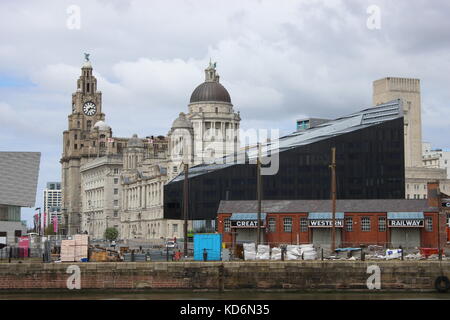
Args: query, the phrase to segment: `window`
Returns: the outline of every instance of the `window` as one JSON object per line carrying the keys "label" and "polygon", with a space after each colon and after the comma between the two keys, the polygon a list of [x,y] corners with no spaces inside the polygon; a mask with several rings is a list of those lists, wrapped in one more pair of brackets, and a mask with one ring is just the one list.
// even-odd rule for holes
{"label": "window", "polygon": [[117,195],[118,194],[118,190],[116,187],[114,190],[114,195]]}
{"label": "window", "polygon": [[77,144],[74,144],[74,148],[76,151],[77,148]]}
{"label": "window", "polygon": [[118,178],[114,178],[114,184],[118,184],[118,180],[120,180]]}
{"label": "window", "polygon": [[361,231],[366,231],[366,232],[371,230],[371,224],[370,217],[362,217],[361,220]]}
{"label": "window", "polygon": [[175,166],[173,166],[173,172],[176,173],[177,173],[177,167]]}
{"label": "window", "polygon": [[114,206],[118,206],[118,200],[114,200]]}
{"label": "window", "polygon": [[87,128],[90,129],[92,125],[92,121],[91,120],[87,120]]}
{"label": "window", "polygon": [[308,222],[307,218],[303,217],[301,218],[300,219],[300,232],[308,232]]}
{"label": "window", "polygon": [[117,168],[114,169],[114,174],[118,174],[119,173],[119,169]]}
{"label": "window", "polygon": [[353,219],[352,217],[349,217],[345,218],[345,223],[346,231],[351,232],[353,231]]}
{"label": "window", "polygon": [[268,226],[269,230],[267,231],[272,232],[276,232],[276,219],[274,218],[269,218],[268,221]]}
{"label": "window", "polygon": [[178,231],[178,224],[174,224],[172,225],[173,229],[173,233],[177,233]]}
{"label": "window", "polygon": [[231,225],[230,220],[229,218],[225,218],[224,221],[224,231],[226,232],[230,232],[231,230]]}
{"label": "window", "polygon": [[433,218],[431,217],[426,217],[425,220],[425,227],[426,231],[430,232],[433,231]]}
{"label": "window", "polygon": [[385,232],[386,230],[386,218],[384,217],[379,217],[378,220],[378,231],[381,232]]}
{"label": "window", "polygon": [[114,210],[113,215],[115,217],[119,216],[118,215],[118,211],[116,210]]}
{"label": "window", "polygon": [[284,232],[292,232],[292,218],[284,218]]}

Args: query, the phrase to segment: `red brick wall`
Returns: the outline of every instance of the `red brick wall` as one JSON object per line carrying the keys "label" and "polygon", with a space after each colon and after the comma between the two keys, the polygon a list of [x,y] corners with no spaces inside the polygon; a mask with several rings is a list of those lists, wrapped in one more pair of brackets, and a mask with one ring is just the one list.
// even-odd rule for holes
{"label": "red brick wall", "polygon": [[[342,247],[358,247],[363,244],[364,245],[375,244],[383,246],[389,246],[390,239],[387,215],[386,213],[367,213],[362,212],[358,213],[345,213],[345,218],[349,217],[353,217],[353,231],[347,231],[344,218],[344,228],[342,228]],[[265,232],[265,242],[274,246],[281,244],[297,244],[297,234],[299,244],[308,243],[312,242],[311,228],[308,228],[308,232],[300,232],[300,218],[308,218],[308,213],[268,213],[267,218],[267,229],[268,227],[268,218],[276,218],[276,232]],[[425,217],[433,217],[433,231],[429,232],[422,228],[421,233],[421,247],[438,248],[438,232],[437,213],[425,213]],[[223,222],[225,218],[229,218],[231,214],[218,214],[219,225],[218,223],[218,231],[223,234],[223,242],[231,244],[232,242],[231,233],[224,233],[224,229]],[[442,213],[440,226],[441,228],[441,247],[446,246],[446,216]],[[371,222],[371,227],[370,231],[361,231],[361,222],[363,217],[369,217]],[[292,218],[292,232],[284,232],[284,218]],[[379,231],[379,218],[384,216],[386,224],[385,231]]]}
{"label": "red brick wall", "polygon": [[[345,218],[349,217],[353,217],[353,231],[347,231],[344,218],[344,229],[342,241],[343,246],[349,246],[358,247],[362,244],[373,244],[384,245],[388,240],[387,213],[345,213]],[[361,231],[361,222],[363,217],[369,217],[371,226],[370,231]],[[379,217],[383,217],[386,218],[386,231],[382,232],[379,231]]]}
{"label": "red brick wall", "polygon": [[229,213],[225,213],[221,214],[218,214],[218,233],[221,233],[223,236],[221,241],[227,244],[231,244],[232,242],[232,236],[231,232],[224,232],[224,220],[227,218],[231,217],[231,214]]}
{"label": "red brick wall", "polygon": [[[267,241],[275,246],[276,246],[280,243],[287,244],[297,244],[297,235],[299,244],[305,243],[309,243],[309,232],[301,232],[300,227],[300,218],[307,218],[308,214],[306,213],[279,213],[273,214],[268,214],[267,219],[271,218],[275,218],[276,224],[276,231],[266,233]],[[284,218],[292,218],[292,232],[284,232]]]}

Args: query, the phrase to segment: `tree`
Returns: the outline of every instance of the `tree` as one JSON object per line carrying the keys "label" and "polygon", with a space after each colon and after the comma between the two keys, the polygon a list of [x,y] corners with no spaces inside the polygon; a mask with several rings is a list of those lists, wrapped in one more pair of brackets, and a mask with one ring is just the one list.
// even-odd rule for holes
{"label": "tree", "polygon": [[54,228],[53,224],[51,224],[47,226],[44,232],[44,235],[55,235],[56,233],[54,232]]}
{"label": "tree", "polygon": [[107,240],[111,241],[116,240],[118,236],[118,232],[116,228],[110,227],[105,230],[104,237]]}

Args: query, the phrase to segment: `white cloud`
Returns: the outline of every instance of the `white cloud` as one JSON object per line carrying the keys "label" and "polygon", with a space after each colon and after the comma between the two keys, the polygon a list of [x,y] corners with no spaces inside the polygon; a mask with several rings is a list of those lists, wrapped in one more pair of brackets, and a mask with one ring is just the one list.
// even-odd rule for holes
{"label": "white cloud", "polygon": [[[174,118],[182,111],[186,112],[191,92],[205,79],[203,71],[210,58],[217,62],[221,81],[230,93],[235,109],[241,112],[243,128],[259,127],[281,128],[284,133],[293,130],[296,119],[305,116],[336,117],[371,105],[372,80],[388,76],[418,77],[422,82],[424,139],[435,143],[435,147],[450,148],[448,118],[450,63],[447,52],[450,46],[449,25],[450,3],[438,1],[431,6],[423,1],[402,2],[385,0],[374,1],[381,8],[382,30],[368,30],[366,7],[375,3],[371,0],[308,0],[286,1],[253,0],[211,1],[194,0],[173,2],[136,0],[124,1],[89,0],[35,1],[0,2],[0,29],[8,31],[0,33],[0,139],[2,149],[15,148],[46,150],[45,160],[52,162],[59,158],[63,131],[67,126],[67,116],[71,110],[71,93],[75,91],[84,52],[90,52],[98,87],[103,93],[103,110],[116,135],[128,136],[136,132],[141,136],[151,134],[166,134]],[[69,30],[66,26],[67,6],[78,4],[81,10],[81,30]],[[45,182],[59,176],[59,163],[54,163],[53,171],[42,171],[40,189]],[[25,85],[14,87],[2,87],[2,78],[19,78]]]}

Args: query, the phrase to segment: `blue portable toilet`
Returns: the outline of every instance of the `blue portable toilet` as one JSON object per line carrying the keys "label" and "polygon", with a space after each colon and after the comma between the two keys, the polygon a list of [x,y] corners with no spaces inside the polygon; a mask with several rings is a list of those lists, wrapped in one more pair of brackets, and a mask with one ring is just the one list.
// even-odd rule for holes
{"label": "blue portable toilet", "polygon": [[194,261],[203,261],[203,254],[205,248],[207,251],[207,261],[221,261],[222,238],[222,234],[209,233],[205,234],[194,234]]}

